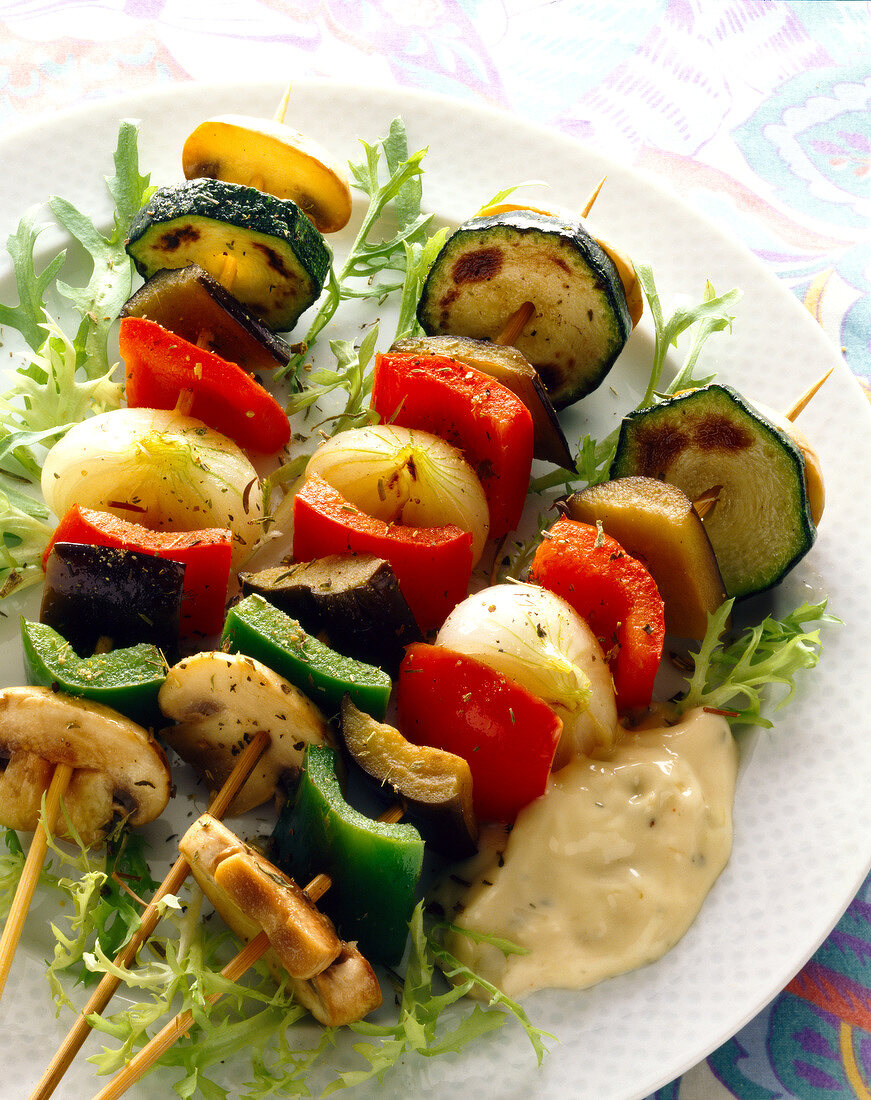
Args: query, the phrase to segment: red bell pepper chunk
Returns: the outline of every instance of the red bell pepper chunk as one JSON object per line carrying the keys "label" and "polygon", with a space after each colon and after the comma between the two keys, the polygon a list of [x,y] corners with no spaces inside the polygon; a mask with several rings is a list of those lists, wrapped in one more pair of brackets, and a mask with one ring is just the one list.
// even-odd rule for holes
{"label": "red bell pepper chunk", "polygon": [[563,517],[552,526],[537,549],[530,568],[530,580],[563,597],[588,623],[600,641],[613,676],[619,710],[648,706],[652,698],[654,683],[664,645],[664,604],[654,580],[642,563],[628,555],[616,541],[592,526]]}
{"label": "red bell pepper chunk", "polygon": [[443,647],[416,643],[408,647],[400,668],[397,688],[399,726],[404,736],[413,743],[443,749],[467,760],[473,778],[473,801],[477,818],[484,820],[512,821],[525,804],[544,793],[562,728],[562,721],[548,706],[521,686],[482,662]]}
{"label": "red bell pepper chunk", "polygon": [[529,410],[511,390],[487,375],[446,356],[417,356],[409,354],[378,355],[374,372],[371,405],[385,422],[428,431],[448,441],[460,449],[481,480],[489,506],[490,536],[498,538],[515,529],[519,523],[528,491],[533,450],[533,422]]}
{"label": "red bell pepper chunk", "polygon": [[232,439],[243,449],[268,454],[275,453],[288,443],[290,436],[290,421],[281,406],[259,383],[240,366],[185,340],[147,318],[127,317],[120,322],[119,347],[126,366],[126,396],[129,407],[174,409],[182,391],[191,391],[190,415]]}
{"label": "red bell pepper chunk", "polygon": [[43,567],[55,542],[63,542],[115,547],[185,563],[181,608],[181,635],[220,633],[223,626],[232,552],[232,532],[218,528],[184,532],[154,531],[111,514],[74,505],[63,517],[55,531],[43,557]]}
{"label": "red bell pepper chunk", "polygon": [[388,561],[392,567],[401,591],[422,630],[436,629],[467,593],[472,568],[471,535],[452,525],[428,528],[393,525],[366,515],[345,500],[338,491],[317,475],[311,475],[297,493],[294,503],[293,558],[298,561],[306,561],[329,555],[350,553],[373,554]]}

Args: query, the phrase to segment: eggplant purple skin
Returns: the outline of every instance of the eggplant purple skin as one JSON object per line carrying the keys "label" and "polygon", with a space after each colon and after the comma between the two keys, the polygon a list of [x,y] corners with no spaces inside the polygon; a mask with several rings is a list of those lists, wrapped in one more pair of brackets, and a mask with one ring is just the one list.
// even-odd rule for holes
{"label": "eggplant purple skin", "polygon": [[129,550],[81,543],[57,542],[46,561],[46,577],[39,619],[65,637],[79,656],[92,654],[100,639],[110,639],[112,648],[131,647],[140,643],[149,643],[159,648],[173,661],[179,649],[181,603],[185,564]]}
{"label": "eggplant purple skin", "polygon": [[130,297],[121,310],[121,317],[142,317],[152,320],[195,345],[207,333],[207,347],[216,354],[241,366],[250,372],[285,366],[293,354],[291,347],[271,331],[252,313],[199,265],[192,264],[184,268],[158,270]]}
{"label": "eggplant purple skin", "polygon": [[255,573],[242,573],[239,578],[243,595],[256,593],[298,621],[309,634],[326,633],[331,647],[343,654],[376,666],[395,676],[408,644],[422,640],[422,634],[399,587],[392,569],[387,561],[368,555],[335,555],[314,561],[275,567]]}

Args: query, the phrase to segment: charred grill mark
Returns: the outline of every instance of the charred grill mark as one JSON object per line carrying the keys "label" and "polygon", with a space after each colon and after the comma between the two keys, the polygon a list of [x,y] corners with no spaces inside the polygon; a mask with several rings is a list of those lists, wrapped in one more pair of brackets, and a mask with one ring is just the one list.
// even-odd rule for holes
{"label": "charred grill mark", "polygon": [[687,433],[680,429],[665,427],[643,428],[639,431],[637,444],[638,452],[638,473],[648,476],[662,479],[671,462],[685,449],[689,441]]}
{"label": "charred grill mark", "polygon": [[294,276],[294,272],[289,269],[280,256],[275,250],[261,242],[253,241],[252,246],[261,252],[266,260],[268,266],[284,278],[289,280]]}
{"label": "charred grill mark", "polygon": [[183,244],[193,243],[200,238],[200,231],[189,225],[183,225],[167,231],[160,236],[156,245],[156,251],[174,252]]}
{"label": "charred grill mark", "polygon": [[466,253],[459,257],[453,266],[452,275],[454,282],[458,284],[480,282],[486,281],[498,274],[503,265],[503,257],[502,250],[497,247],[489,247]]}
{"label": "charred grill mark", "polygon": [[724,415],[711,414],[698,421],[693,434],[694,442],[700,449],[711,451],[736,451],[748,449],[752,444],[752,437],[747,430]]}

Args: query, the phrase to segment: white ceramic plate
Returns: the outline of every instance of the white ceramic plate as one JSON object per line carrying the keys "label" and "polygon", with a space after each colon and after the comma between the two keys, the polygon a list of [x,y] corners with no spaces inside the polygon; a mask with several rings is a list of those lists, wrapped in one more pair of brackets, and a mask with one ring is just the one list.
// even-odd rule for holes
{"label": "white ceramic plate", "polygon": [[[733,857],[687,937],[662,961],[583,993],[543,992],[530,998],[526,1007],[534,1021],[560,1038],[539,1071],[523,1036],[510,1026],[460,1056],[404,1065],[385,1087],[389,1094],[524,1097],[629,1097],[646,1095],[695,1063],[731,1035],[785,985],[819,944],[848,904],[867,871],[871,849],[871,742],[866,729],[871,706],[866,627],[871,620],[871,572],[866,538],[871,512],[871,414],[858,386],[809,315],[745,249],[653,182],[568,140],[482,109],[415,93],[295,83],[288,119],[344,157],[359,155],[358,136],[373,142],[397,114],[407,122],[411,149],[426,145],[425,205],[449,222],[465,219],[501,188],[535,177],[552,185],[538,200],[578,208],[603,174],[609,178],[594,213],[604,233],[637,259],[651,261],[666,308],[699,298],[709,277],[719,291],[738,285],[744,292],[732,335],[714,336],[705,355],[721,379],[775,407],[784,408],[833,363],[835,374],[801,419],[801,425],[818,446],[827,480],[828,504],[817,545],[784,586],[764,603],[781,611],[824,592],[845,626],[826,630],[824,657],[773,730],[742,735],[742,764],[735,809],[736,835]],[[110,208],[103,188],[120,117],[141,118],[141,164],[159,184],[180,178],[180,144],[193,125],[210,114],[230,111],[270,116],[283,90],[273,85],[235,87],[176,86],[44,121],[0,142],[0,230],[4,239],[28,205],[59,193],[107,221]],[[0,1011],[0,1059],[4,1068],[4,1095],[26,1096],[70,1023],[68,1014],[57,1021],[43,975],[52,905],[43,898],[34,907]],[[646,380],[653,339],[645,318],[607,384],[577,415],[575,428],[604,434],[638,399]],[[9,602],[0,648],[4,682],[21,682],[15,615],[35,604]],[[96,1091],[92,1070],[81,1056],[58,1095],[84,1096]],[[178,799],[169,824],[149,830],[157,844],[194,813]],[[0,259],[0,301],[15,301],[8,259]],[[46,234],[39,254],[47,257],[63,242]],[[131,1091],[131,1097],[154,1095],[155,1079]]]}

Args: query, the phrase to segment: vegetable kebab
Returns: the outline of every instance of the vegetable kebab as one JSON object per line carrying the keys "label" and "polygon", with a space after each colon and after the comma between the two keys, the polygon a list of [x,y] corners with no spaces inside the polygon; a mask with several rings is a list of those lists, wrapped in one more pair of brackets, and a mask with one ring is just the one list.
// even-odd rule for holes
{"label": "vegetable kebab", "polygon": [[[317,910],[315,903],[331,884],[327,876],[318,876],[302,891],[295,882],[207,813],[193,824],[178,844],[180,851],[190,865],[196,881],[223,919],[248,945],[222,971],[222,975],[235,981],[263,955],[278,981],[290,979],[296,997],[324,1025],[341,1026],[363,1018],[381,1004],[381,988],[370,965],[353,944],[340,940],[331,922]],[[187,1010],[174,1018],[95,1096],[95,1100],[116,1100],[153,1065],[160,1055],[190,1029],[194,1014]],[[213,1004],[222,994],[216,993],[208,998]]]}

